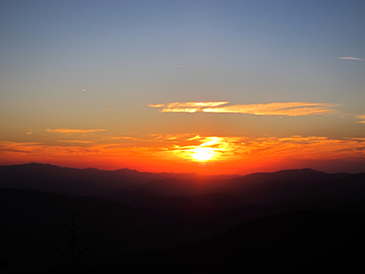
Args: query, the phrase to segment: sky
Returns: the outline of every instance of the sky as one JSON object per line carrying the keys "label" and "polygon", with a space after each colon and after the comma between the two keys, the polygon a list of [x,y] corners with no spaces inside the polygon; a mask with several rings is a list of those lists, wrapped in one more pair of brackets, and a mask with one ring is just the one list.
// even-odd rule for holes
{"label": "sky", "polygon": [[152,172],[196,172],[206,174],[247,174],[253,172],[308,167],[327,172],[365,172],[365,2],[348,0],[262,1],[171,1],[117,1],[81,0],[77,1],[1,0],[0,8],[0,165],[20,164],[32,162],[47,163],[70,167],[108,169],[128,168]]}

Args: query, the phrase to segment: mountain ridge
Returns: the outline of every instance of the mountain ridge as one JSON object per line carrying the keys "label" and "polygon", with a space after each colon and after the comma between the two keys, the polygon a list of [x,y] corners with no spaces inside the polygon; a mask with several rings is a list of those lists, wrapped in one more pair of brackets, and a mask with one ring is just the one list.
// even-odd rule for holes
{"label": "mountain ridge", "polygon": [[[122,176],[122,172],[104,171],[96,169],[72,169],[34,163],[26,166],[0,166],[0,231],[7,231],[1,239],[2,247],[14,255],[6,273],[26,272],[25,268],[36,269],[42,264],[57,265],[57,254],[50,248],[51,244],[62,244],[63,235],[67,232],[62,224],[68,224],[75,212],[76,225],[81,224],[80,237],[86,243],[91,240],[94,248],[86,257],[90,266],[96,263],[105,267],[101,273],[113,273],[113,267],[132,272],[139,268],[144,272],[153,267],[162,269],[167,265],[171,265],[160,273],[187,273],[191,267],[200,273],[222,273],[226,271],[233,273],[235,268],[245,270],[249,264],[253,273],[267,273],[260,265],[263,259],[267,264],[262,267],[273,267],[279,273],[293,273],[296,265],[300,265],[303,257],[310,266],[315,265],[310,254],[316,254],[320,260],[323,248],[340,258],[349,252],[341,249],[356,247],[357,237],[361,237],[365,221],[359,218],[365,213],[365,174],[326,173],[310,169],[284,170],[272,173],[254,173],[250,175],[224,179],[189,178],[176,176],[164,178],[139,177],[139,172],[135,171],[137,178]],[[336,227],[336,235],[322,245],[323,236],[333,235],[333,226],[339,223],[344,227]],[[344,232],[352,237],[349,245],[346,238],[342,237],[340,249],[336,244]],[[321,266],[326,267],[331,260],[330,255]],[[354,251],[346,259],[346,263],[351,263]],[[284,261],[287,257],[296,264],[289,265]],[[309,255],[295,254],[292,249]],[[280,268],[290,266],[290,272]],[[258,263],[262,269],[255,268]],[[120,257],[124,260],[121,266]],[[303,234],[308,241],[302,239]],[[351,235],[356,228],[356,234]]]}
{"label": "mountain ridge", "polygon": [[[28,188],[42,191],[51,192],[74,196],[92,196],[134,205],[147,205],[153,207],[155,202],[156,208],[163,195],[165,203],[164,207],[168,209],[169,199],[173,208],[173,200],[167,197],[181,197],[180,202],[187,206],[193,201],[188,197],[199,197],[203,200],[204,195],[215,193],[240,197],[242,204],[262,204],[295,199],[305,199],[329,195],[344,195],[342,194],[365,196],[365,185],[364,180],[365,174],[337,173],[330,174],[309,168],[282,170],[274,172],[267,172],[253,173],[244,176],[230,177],[201,176],[183,173],[146,173],[128,169],[121,169],[109,171],[90,168],[82,169],[61,167],[48,164],[31,163],[22,165],[0,166],[0,188]],[[222,206],[231,204],[221,194],[222,202],[216,202]],[[205,204],[201,202],[196,200],[196,204]]]}

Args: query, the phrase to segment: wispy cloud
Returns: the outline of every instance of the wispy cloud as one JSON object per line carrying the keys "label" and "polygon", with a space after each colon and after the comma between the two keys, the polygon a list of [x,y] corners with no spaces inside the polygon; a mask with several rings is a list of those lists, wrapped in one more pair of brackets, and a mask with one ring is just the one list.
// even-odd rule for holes
{"label": "wispy cloud", "polygon": [[364,61],[365,59],[353,57],[338,57],[337,59],[349,60]]}
{"label": "wispy cloud", "polygon": [[4,141],[0,141],[0,154],[7,153],[31,153],[35,150],[36,150],[43,145],[39,142],[20,142]]}
{"label": "wispy cloud", "polygon": [[360,120],[356,122],[359,123],[364,123],[365,125],[365,115],[356,115],[358,116],[354,116],[358,119]]}
{"label": "wispy cloud", "polygon": [[155,108],[162,108],[166,106],[163,104],[150,104],[147,106]]}
{"label": "wispy cloud", "polygon": [[57,140],[57,142],[70,143],[76,143],[85,144],[89,144],[93,143],[92,141],[76,140]]}
{"label": "wispy cloud", "polygon": [[137,140],[139,139],[135,137],[123,136],[111,136],[113,137],[109,137],[109,139],[116,140]]}
{"label": "wispy cloud", "polygon": [[156,105],[151,104],[148,106],[156,108],[162,108],[160,112],[183,112],[192,113],[200,111],[204,108],[211,107],[215,107],[229,103],[227,101],[223,101],[221,102],[174,102],[164,105],[166,104],[154,104]]}
{"label": "wispy cloud", "polygon": [[271,116],[275,115],[284,116],[296,116],[318,114],[323,114],[328,113],[333,111],[329,107],[333,105],[322,103],[317,103],[295,102],[289,102],[285,103],[278,103],[258,104],[238,105],[234,105],[215,108],[209,108],[203,109],[203,112],[226,113],[238,113],[258,115],[264,115]]}
{"label": "wispy cloud", "polygon": [[106,129],[47,129],[48,132],[63,133],[86,133],[101,132],[106,131]]}
{"label": "wispy cloud", "polygon": [[175,102],[167,104],[163,104],[149,105],[150,107],[161,108],[160,112],[182,112],[193,113],[197,112],[214,113],[236,113],[257,115],[276,116],[295,116],[321,114],[329,113],[334,111],[329,108],[336,105],[325,103],[292,102],[284,102],[261,104],[227,105],[228,101],[221,101],[219,102]]}

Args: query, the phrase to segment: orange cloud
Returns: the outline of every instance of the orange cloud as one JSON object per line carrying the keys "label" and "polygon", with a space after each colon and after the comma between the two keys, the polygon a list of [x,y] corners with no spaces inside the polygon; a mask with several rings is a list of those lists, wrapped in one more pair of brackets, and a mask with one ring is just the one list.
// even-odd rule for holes
{"label": "orange cloud", "polygon": [[186,139],[182,142],[173,146],[170,150],[170,152],[174,153],[176,156],[195,161],[203,161],[224,160],[225,158],[233,156],[236,150],[240,150],[239,146],[243,144],[239,142],[244,138],[222,137],[213,136],[211,137],[201,137],[197,134],[196,136]]}
{"label": "orange cloud", "polygon": [[115,136],[106,138],[104,139],[119,140],[138,140],[138,138],[125,136]]}
{"label": "orange cloud", "polygon": [[285,102],[261,104],[230,105],[225,105],[229,102],[224,101],[220,102],[186,102],[184,103],[176,102],[165,105],[164,104],[148,105],[151,107],[161,108],[161,112],[184,112],[193,113],[197,112],[214,113],[236,113],[257,115],[276,116],[292,116],[313,115],[324,114],[334,112],[329,108],[335,105],[324,103],[293,102]]}
{"label": "orange cloud", "polygon": [[[290,136],[281,138],[277,137],[254,138],[229,136],[202,136],[195,134],[154,134],[142,139],[127,139],[129,143],[121,143],[124,139],[103,139],[94,142],[74,140],[59,140],[55,143],[40,143],[0,141],[0,164],[10,160],[14,162],[18,161],[27,162],[34,161],[56,163],[62,161],[66,163],[70,161],[82,163],[94,163],[96,168],[106,162],[113,162],[115,166],[123,167],[124,162],[134,163],[134,169],[143,163],[143,167],[161,165],[161,171],[165,165],[175,166],[175,172],[186,171],[185,168],[193,169],[197,162],[206,162],[212,165],[216,162],[215,167],[221,169],[225,167],[230,170],[235,165],[239,171],[243,168],[249,170],[250,166],[267,164],[272,165],[281,162],[290,163],[294,160],[313,161],[329,161],[333,160],[358,161],[365,161],[365,138],[331,138],[320,136]],[[216,169],[212,168],[211,173],[217,173]]]}
{"label": "orange cloud", "polygon": [[[131,139],[127,146],[122,143],[110,143],[102,144],[89,141],[75,140],[57,140],[57,142],[63,143],[72,143],[72,146],[63,146],[36,142],[32,143],[26,142],[16,142],[0,141],[0,153],[16,153],[51,154],[57,152],[64,152],[61,154],[66,154],[71,152],[86,156],[91,153],[110,155],[117,153],[118,155],[127,152],[131,154],[142,153],[148,158],[158,157],[159,158],[167,157],[168,158],[181,156],[186,159],[190,159],[192,150],[198,148],[211,148],[217,154],[215,160],[224,160],[233,157],[248,158],[252,157],[283,158],[299,157],[300,158],[322,158],[361,157],[365,157],[365,138],[352,138],[332,139],[327,137],[315,136],[304,137],[302,136],[292,136],[283,138],[273,137],[269,137],[252,139],[245,137],[200,136],[195,134],[181,134],[174,137],[171,135],[157,135],[151,136],[151,139]],[[156,139],[160,142],[154,142]]]}
{"label": "orange cloud", "polygon": [[184,108],[188,107],[189,108],[194,107],[192,108],[198,107],[196,108],[207,107],[214,107],[226,104],[229,102],[225,101],[222,101],[220,102],[173,102],[166,105],[164,104],[159,104],[153,105],[151,104],[148,106],[153,107],[161,108],[163,107],[167,109],[180,108]]}
{"label": "orange cloud", "polygon": [[106,129],[47,129],[48,132],[66,133],[84,133],[101,132],[106,131]]}
{"label": "orange cloud", "polygon": [[358,119],[362,119],[359,121],[356,122],[358,123],[365,123],[365,115],[356,115],[358,116],[354,116]]}
{"label": "orange cloud", "polygon": [[203,108],[203,112],[226,113],[240,113],[258,115],[265,115],[270,116],[274,115],[285,116],[296,116],[318,114],[323,114],[328,113],[332,111],[328,107],[332,105],[321,103],[315,103],[293,102],[288,103],[276,103],[260,104],[238,105],[234,105],[216,108],[204,109]]}
{"label": "orange cloud", "polygon": [[9,153],[30,153],[34,151],[37,148],[43,144],[39,142],[18,142],[4,141],[0,141],[0,154]]}
{"label": "orange cloud", "polygon": [[76,140],[57,140],[57,142],[72,143],[79,143],[88,144],[93,143],[92,141]]}
{"label": "orange cloud", "polygon": [[162,108],[160,112],[183,112],[192,113],[196,112],[201,111],[201,108],[210,107],[215,107],[229,103],[225,101],[221,102],[173,102],[166,105],[164,104],[158,104],[154,105],[150,104],[149,106],[151,107]]}
{"label": "orange cloud", "polygon": [[276,161],[281,160],[315,160],[324,162],[332,160],[343,160],[347,161],[352,160],[361,161],[365,161],[365,139],[357,138],[351,138],[333,139],[325,137],[315,136],[306,137],[298,136],[291,136],[293,137],[280,138],[274,137],[258,139],[254,140],[249,144],[252,156],[265,159],[266,158],[270,158]]}
{"label": "orange cloud", "polygon": [[365,138],[354,138],[334,139],[318,136],[302,137],[304,136],[292,136],[284,138],[271,137],[263,138],[251,139],[243,137],[201,137],[198,135],[194,137],[187,139],[184,145],[177,144],[165,152],[187,159],[193,160],[197,148],[209,148],[208,152],[212,154],[211,160],[240,160],[248,159],[246,160],[272,159],[272,161],[290,159],[310,159],[314,160],[345,159],[365,159]]}

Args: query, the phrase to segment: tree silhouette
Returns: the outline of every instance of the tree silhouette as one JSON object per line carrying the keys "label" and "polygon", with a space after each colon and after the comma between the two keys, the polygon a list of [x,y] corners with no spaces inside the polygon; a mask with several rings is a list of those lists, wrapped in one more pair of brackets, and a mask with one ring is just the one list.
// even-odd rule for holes
{"label": "tree silhouette", "polygon": [[50,270],[56,273],[89,273],[94,270],[84,270],[85,266],[79,263],[79,259],[90,249],[91,245],[88,245],[84,247],[78,247],[78,236],[77,232],[81,227],[81,225],[75,225],[75,213],[73,212],[71,224],[64,224],[68,231],[66,241],[66,248],[59,247],[61,246],[52,245],[56,250],[58,254],[60,254],[64,262],[60,263],[66,270],[60,272],[54,268]]}

